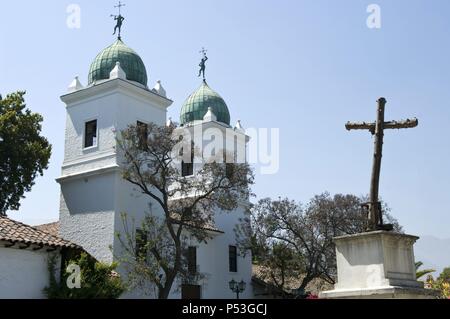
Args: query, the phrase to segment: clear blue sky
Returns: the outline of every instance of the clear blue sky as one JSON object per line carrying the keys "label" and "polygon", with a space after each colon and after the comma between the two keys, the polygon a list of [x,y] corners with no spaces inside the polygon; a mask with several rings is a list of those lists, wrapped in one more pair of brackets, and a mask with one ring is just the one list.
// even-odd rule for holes
{"label": "clear blue sky", "polygon": [[[419,128],[386,132],[381,181],[381,194],[407,232],[420,235],[427,234],[450,238],[450,101],[450,2],[446,0],[298,1],[227,0],[153,1],[127,0],[124,12],[126,19],[123,31],[123,40],[141,55],[147,67],[150,85],[160,78],[174,103],[168,114],[177,120],[182,102],[200,84],[196,75],[200,49],[203,45],[209,50],[208,83],[224,97],[230,109],[233,124],[239,117],[245,127],[280,128],[280,171],[275,175],[257,175],[254,191],[260,198],[284,196],[303,201],[320,192],[364,194],[368,193],[373,145],[368,132],[347,132],[343,127],[347,120],[374,120],[377,97],[384,96],[388,99],[386,119],[398,119],[417,116],[420,121]],[[50,167],[23,201],[20,213],[10,213],[11,217],[34,224],[58,219],[59,185],[53,180],[59,176],[63,155],[65,120],[65,108],[59,97],[76,74],[86,84],[89,65],[99,51],[113,42],[111,14],[115,0],[34,1],[15,0],[1,2],[0,37],[0,92],[4,94],[25,88],[28,106],[45,117],[43,133],[54,144]],[[381,5],[382,29],[368,29],[366,7],[372,3]],[[81,6],[81,29],[68,29],[66,8],[72,2]]]}

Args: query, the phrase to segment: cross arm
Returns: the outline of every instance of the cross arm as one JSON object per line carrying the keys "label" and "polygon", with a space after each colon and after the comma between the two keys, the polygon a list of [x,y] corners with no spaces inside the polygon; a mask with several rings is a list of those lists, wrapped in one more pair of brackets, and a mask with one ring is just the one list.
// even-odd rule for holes
{"label": "cross arm", "polygon": [[[383,125],[383,129],[396,129],[409,128],[413,128],[418,126],[418,120],[419,119],[416,118],[412,119],[408,119],[400,121],[392,121],[384,122]],[[376,124],[377,123],[358,122],[347,122],[345,126],[347,130],[369,130],[374,135]]]}
{"label": "cross arm", "polygon": [[409,128],[413,128],[418,126],[418,119],[416,118],[412,119],[408,119],[400,121],[394,121],[384,122],[384,123],[383,127],[386,129],[396,129]]}
{"label": "cross arm", "polygon": [[375,123],[359,122],[347,122],[345,126],[347,130],[369,130],[370,132],[374,132],[375,130]]}

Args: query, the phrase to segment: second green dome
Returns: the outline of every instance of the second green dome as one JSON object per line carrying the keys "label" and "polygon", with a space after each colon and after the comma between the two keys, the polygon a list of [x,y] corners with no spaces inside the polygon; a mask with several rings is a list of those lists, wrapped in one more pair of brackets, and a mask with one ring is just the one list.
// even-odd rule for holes
{"label": "second green dome", "polygon": [[89,76],[88,81],[89,85],[96,81],[109,79],[110,73],[115,66],[116,62],[120,62],[120,65],[126,74],[127,80],[134,81],[146,86],[147,86],[147,74],[145,66],[139,55],[133,50],[124,44],[122,40],[119,39],[114,43],[100,52],[90,66]]}
{"label": "second green dome", "polygon": [[217,121],[230,125],[230,114],[227,105],[221,96],[210,88],[205,80],[200,87],[193,93],[192,93],[184,103],[181,110],[180,121],[182,125],[198,120],[202,120],[207,112],[209,107],[211,107],[213,112],[217,117]]}

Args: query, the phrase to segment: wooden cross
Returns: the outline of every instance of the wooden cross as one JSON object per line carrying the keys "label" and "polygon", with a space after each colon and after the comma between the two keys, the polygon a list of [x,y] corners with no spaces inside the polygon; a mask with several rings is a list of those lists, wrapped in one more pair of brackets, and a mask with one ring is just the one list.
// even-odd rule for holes
{"label": "wooden cross", "polygon": [[384,129],[392,129],[413,128],[418,125],[418,121],[416,118],[399,121],[384,121],[384,114],[386,102],[385,98],[382,97],[378,99],[377,115],[377,119],[375,123],[368,123],[364,122],[354,123],[349,122],[345,125],[347,130],[369,130],[374,136],[374,154],[370,190],[370,197],[369,202],[363,205],[368,214],[368,218],[367,231],[386,230],[391,230],[393,229],[392,225],[387,224],[383,224],[381,204],[379,200],[379,183],[381,164]]}

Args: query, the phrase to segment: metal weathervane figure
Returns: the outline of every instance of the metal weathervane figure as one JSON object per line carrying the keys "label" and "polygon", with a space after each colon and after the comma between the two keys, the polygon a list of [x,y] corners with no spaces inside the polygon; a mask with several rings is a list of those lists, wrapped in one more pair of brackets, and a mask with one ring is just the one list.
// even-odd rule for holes
{"label": "metal weathervane figure", "polygon": [[111,15],[111,17],[114,17],[114,20],[117,21],[115,26],[113,35],[115,35],[117,32],[118,30],[118,39],[121,39],[121,29],[123,22],[125,19],[121,14],[121,7],[125,6],[125,4],[123,4],[119,1],[118,5],[117,5],[113,7],[118,8],[119,14],[117,15]]}
{"label": "metal weathervane figure", "polygon": [[203,47],[202,50],[199,52],[203,54],[203,56],[199,65],[200,68],[198,76],[199,78],[203,73],[203,80],[205,80],[205,76],[206,62],[208,59],[207,54],[206,56],[207,49],[206,51]]}

